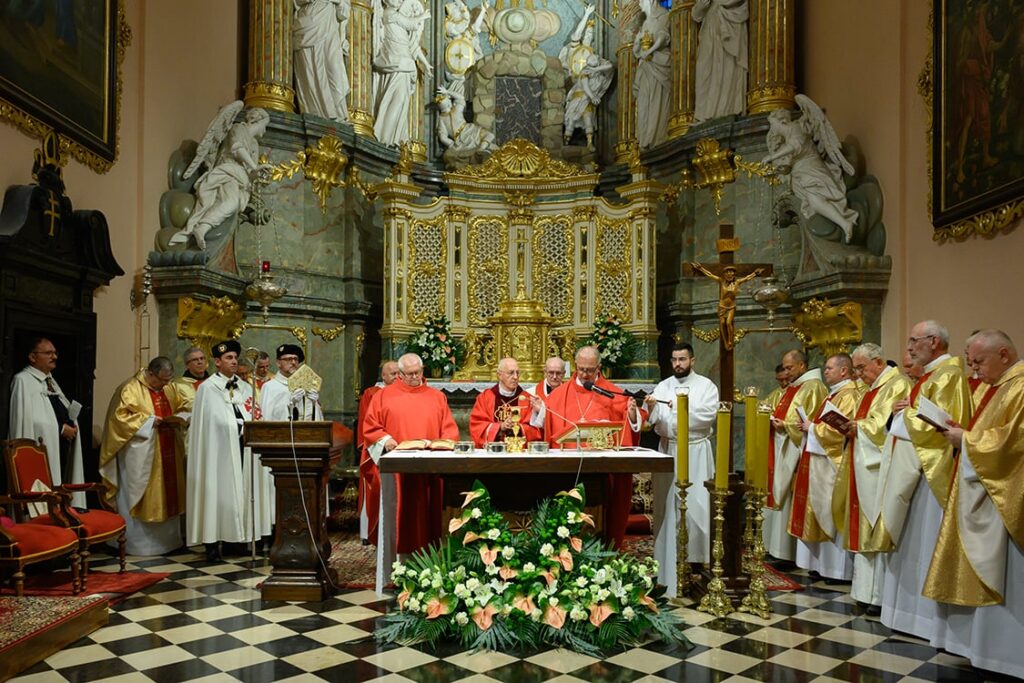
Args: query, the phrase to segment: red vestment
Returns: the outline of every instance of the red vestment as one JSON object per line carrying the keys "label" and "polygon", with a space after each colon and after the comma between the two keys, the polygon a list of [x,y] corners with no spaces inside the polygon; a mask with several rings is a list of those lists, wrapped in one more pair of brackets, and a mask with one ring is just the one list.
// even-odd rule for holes
{"label": "red vestment", "polygon": [[375,385],[367,388],[359,399],[359,406],[356,427],[356,450],[360,455],[357,511],[361,511],[365,508],[368,521],[368,538],[371,542],[376,543],[380,496],[380,482],[379,469],[370,456],[363,441],[363,425],[373,396],[382,389]]}
{"label": "red vestment", "polygon": [[498,414],[499,408],[507,403],[511,403],[520,407],[520,433],[528,442],[542,440],[541,431],[529,424],[532,412],[529,400],[530,396],[523,391],[521,387],[517,387],[516,393],[511,397],[502,397],[496,385],[478,395],[470,415],[469,422],[470,435],[476,447],[483,447],[487,442],[499,441],[513,434],[501,432],[501,421]]}
{"label": "red vestment", "polygon": [[[362,436],[365,444],[375,444],[387,435],[399,442],[414,439],[459,439],[459,431],[450,411],[445,396],[439,391],[424,385],[411,387],[399,380],[375,393],[371,401],[363,425]],[[442,497],[442,483],[438,475],[404,474],[396,475],[397,493],[397,511],[396,540],[398,553],[410,553],[425,546],[441,537]]]}
{"label": "red vestment", "polygon": [[[575,422],[601,420],[616,422],[623,425],[621,446],[633,446],[639,442],[639,432],[633,430],[627,417],[628,397],[619,395],[610,398],[584,388],[578,384],[575,373],[572,378],[555,389],[547,398],[544,432],[552,447],[559,447],[553,440],[573,426],[568,420]],[[606,504],[606,519],[605,538],[617,547],[621,547],[631,506],[633,485],[633,474],[609,474],[608,497]],[[599,375],[594,385],[619,394],[622,390]],[[638,408],[641,424],[646,417],[645,413]]]}

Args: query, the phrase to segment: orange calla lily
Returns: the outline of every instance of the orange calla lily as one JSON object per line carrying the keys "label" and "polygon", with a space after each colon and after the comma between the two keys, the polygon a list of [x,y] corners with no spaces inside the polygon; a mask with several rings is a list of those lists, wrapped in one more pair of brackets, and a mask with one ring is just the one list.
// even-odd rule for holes
{"label": "orange calla lily", "polygon": [[535,608],[534,604],[529,596],[518,595],[513,599],[512,604],[514,608],[518,609],[528,615],[532,613]]}
{"label": "orange calla lily", "polygon": [[490,565],[494,564],[499,553],[497,547],[490,547],[485,544],[481,546],[479,552],[481,559],[485,565]]}
{"label": "orange calla lily", "polygon": [[559,496],[567,496],[575,499],[581,502],[584,500],[581,495],[577,489],[574,488],[567,491],[562,491],[557,494]]}
{"label": "orange calla lily", "polygon": [[427,619],[435,619],[439,617],[450,613],[450,605],[448,600],[444,600],[434,597],[426,602],[427,610]]}
{"label": "orange calla lily", "polygon": [[571,537],[570,540],[570,544],[574,551],[578,553],[582,551],[582,540],[578,537]]}
{"label": "orange calla lily", "polygon": [[556,580],[556,575],[549,571],[550,570],[546,570],[538,574],[545,579],[547,585],[549,586]]}
{"label": "orange calla lily", "polygon": [[596,603],[590,606],[590,616],[589,620],[592,625],[599,628],[602,623],[615,612],[611,607],[604,603]]}
{"label": "orange calla lily", "polygon": [[465,495],[464,501],[461,507],[464,508],[470,503],[474,500],[483,496],[483,491],[479,490],[475,490],[467,492],[460,492],[460,495]]}
{"label": "orange calla lily", "polygon": [[512,567],[508,566],[502,566],[499,570],[499,576],[504,580],[510,580],[518,575],[518,570]]}
{"label": "orange calla lily", "polygon": [[469,520],[459,517],[450,519],[449,527],[448,529],[449,533],[453,533],[459,529],[466,524]]}
{"label": "orange calla lily", "polygon": [[655,613],[659,613],[659,609],[655,601],[648,595],[644,595],[644,596],[640,598],[640,603],[648,607],[651,611]]}
{"label": "orange calla lily", "polygon": [[464,546],[474,541],[482,539],[483,537],[471,531],[467,531],[463,539],[463,544]]}
{"label": "orange calla lily", "polygon": [[564,570],[569,571],[573,569],[574,564],[572,555],[567,548],[562,548],[556,558],[561,564]]}
{"label": "orange calla lily", "polygon": [[410,591],[406,590],[398,595],[397,599],[400,610],[404,609],[404,605],[411,595]]}
{"label": "orange calla lily", "polygon": [[488,605],[482,608],[478,607],[474,609],[471,617],[474,622],[481,630],[486,631],[492,626],[492,617],[497,611],[493,606]]}
{"label": "orange calla lily", "polygon": [[592,527],[596,527],[595,521],[591,515],[583,512],[580,513],[581,522],[589,524]]}
{"label": "orange calla lily", "polygon": [[556,629],[560,629],[563,627],[566,617],[567,611],[559,607],[549,605],[546,609],[544,615],[544,620],[546,624]]}

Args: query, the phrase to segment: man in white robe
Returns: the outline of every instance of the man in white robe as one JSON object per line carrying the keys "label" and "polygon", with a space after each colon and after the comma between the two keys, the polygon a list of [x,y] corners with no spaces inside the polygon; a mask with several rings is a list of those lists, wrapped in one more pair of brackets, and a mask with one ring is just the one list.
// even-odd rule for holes
{"label": "man in white robe", "polygon": [[957,424],[968,424],[972,410],[970,389],[963,371],[961,359],[948,355],[949,334],[945,327],[930,319],[914,325],[908,340],[907,350],[913,362],[921,366],[924,373],[915,384],[908,398],[895,403],[890,437],[883,457],[888,461],[881,505],[881,518],[896,544],[896,549],[886,557],[881,619],[887,627],[926,639],[933,637],[937,623],[937,604],[921,594],[936,542],[953,472],[953,448],[937,430],[917,417],[921,400],[926,398],[950,415]]}
{"label": "man in white robe", "polygon": [[320,421],[324,419],[322,409],[318,401],[318,392],[301,390],[289,391],[288,380],[304,363],[304,352],[300,346],[293,344],[283,344],[278,347],[276,353],[278,372],[264,384],[260,394],[260,404],[263,420],[274,421],[302,420],[309,421]]}
{"label": "man in white robe", "polygon": [[[41,438],[46,448],[50,467],[52,485],[84,483],[84,472],[79,431],[75,420],[70,417],[68,411],[71,402],[64,394],[51,373],[56,369],[58,354],[53,343],[48,338],[34,338],[29,345],[28,365],[14,376],[11,386],[8,438],[25,438],[37,441]],[[72,495],[72,504],[77,507],[86,507],[85,492],[79,492]]]}
{"label": "man in white robe", "polygon": [[126,523],[126,552],[131,555],[153,556],[167,553],[181,547],[183,543],[181,516],[185,504],[184,454],[178,429],[185,412],[191,410],[192,392],[181,395],[171,384],[175,368],[168,357],[158,356],[150,361],[148,366],[121,384],[113,394],[107,413],[100,451],[100,473],[109,487],[106,496],[116,507]]}
{"label": "man in white robe", "polygon": [[[648,422],[660,437],[659,448],[661,452],[675,456],[677,452],[677,396],[681,393],[688,394],[688,454],[689,470],[686,477],[692,483],[687,492],[687,560],[692,563],[706,563],[710,561],[711,514],[709,493],[703,482],[714,477],[714,453],[711,440],[719,403],[719,389],[713,382],[693,369],[694,355],[692,346],[686,342],[675,345],[671,353],[672,375],[659,383],[645,401],[649,413]],[[676,585],[676,542],[679,519],[679,497],[675,482],[678,476],[677,471],[670,482],[667,478],[655,478],[653,485],[654,517],[660,521],[656,546],[664,549],[663,555],[656,557],[660,564],[659,583],[670,586]]]}
{"label": "man in white robe", "polygon": [[238,358],[241,348],[237,341],[229,340],[216,345],[213,350],[217,373],[201,383],[195,398],[189,435],[189,458],[186,481],[187,541],[189,545],[205,544],[208,561],[221,560],[220,542],[250,543],[270,534],[272,521],[271,501],[266,498],[262,482],[257,480],[253,470],[253,454],[249,448],[242,449],[241,439],[243,422],[259,418],[259,409],[254,403],[251,387],[241,382],[236,375]]}
{"label": "man in white robe", "polygon": [[803,435],[800,426],[802,419],[800,414],[809,415],[814,411],[828,392],[819,369],[807,369],[807,356],[801,350],[791,350],[784,355],[782,364],[791,380],[771,417],[772,437],[769,443],[768,506],[764,513],[763,534],[767,553],[778,560],[793,562],[796,556],[795,538],[787,531],[793,503],[791,490],[794,474],[800,458]]}

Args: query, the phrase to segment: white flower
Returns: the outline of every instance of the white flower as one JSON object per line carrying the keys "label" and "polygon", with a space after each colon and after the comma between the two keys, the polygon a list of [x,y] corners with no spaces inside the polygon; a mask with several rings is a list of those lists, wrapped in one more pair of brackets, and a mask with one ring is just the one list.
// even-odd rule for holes
{"label": "white flower", "polygon": [[606,569],[602,567],[594,575],[592,580],[596,584],[603,584],[607,579],[607,573]]}
{"label": "white flower", "polygon": [[500,595],[504,593],[510,586],[512,584],[501,582],[495,579],[490,584],[493,590]]}
{"label": "white flower", "polygon": [[549,543],[544,543],[541,547],[539,552],[542,556],[547,557],[553,554],[554,550],[553,546]]}
{"label": "white flower", "polygon": [[408,610],[413,611],[419,611],[420,607],[420,601],[414,597],[411,597],[406,603]]}
{"label": "white flower", "polygon": [[458,612],[454,618],[456,623],[461,626],[465,626],[468,623],[469,619],[468,615],[464,612]]}
{"label": "white flower", "polygon": [[570,619],[574,621],[579,621],[583,620],[587,618],[587,612],[579,606],[574,606],[570,613]]}
{"label": "white flower", "polygon": [[501,533],[499,529],[493,528],[487,531],[487,538],[491,540],[497,540],[500,536]]}
{"label": "white flower", "polygon": [[528,562],[523,565],[522,570],[525,572],[534,572],[536,568],[534,564],[530,562]]}
{"label": "white flower", "polygon": [[465,599],[465,603],[468,608],[470,608],[474,607],[476,603],[474,599],[471,597]]}
{"label": "white flower", "polygon": [[464,584],[457,584],[454,589],[454,594],[460,599],[465,599],[470,597],[471,593]]}
{"label": "white flower", "polygon": [[635,613],[632,607],[628,606],[622,610],[622,615],[627,621],[631,621],[635,617]]}
{"label": "white flower", "polygon": [[490,564],[484,569],[488,575],[494,575],[498,574],[500,570],[497,564]]}
{"label": "white flower", "polygon": [[471,518],[475,519],[479,519],[482,515],[482,511],[478,508],[473,508],[471,512]]}
{"label": "white flower", "polygon": [[424,569],[419,573],[419,577],[417,577],[421,580],[429,577],[431,573],[431,569]]}
{"label": "white flower", "polygon": [[567,522],[572,523],[578,521],[578,514],[574,511],[569,511],[567,514]]}
{"label": "white flower", "polygon": [[564,526],[559,526],[557,529],[557,536],[564,539],[570,537],[570,532],[568,528]]}
{"label": "white flower", "polygon": [[642,576],[647,574],[648,570],[647,566],[643,564],[642,564],[637,567],[637,569],[638,573]]}
{"label": "white flower", "polygon": [[596,597],[599,602],[605,601],[610,595],[610,591],[602,588],[597,592]]}
{"label": "white flower", "polygon": [[559,602],[558,598],[554,596],[551,596],[548,600],[548,604],[553,607],[557,606]]}
{"label": "white flower", "polygon": [[439,578],[435,578],[435,579],[431,581],[431,587],[436,589],[441,587],[442,585],[442,580]]}
{"label": "white flower", "polygon": [[656,559],[652,559],[651,561],[652,565],[651,571],[652,575],[655,574],[659,571],[659,567],[660,567],[659,563]]}
{"label": "white flower", "polygon": [[501,552],[502,557],[507,560],[511,559],[515,553],[515,548],[512,546],[505,546]]}
{"label": "white flower", "polygon": [[534,621],[540,621],[542,615],[542,611],[538,608],[535,607],[533,611],[530,614],[531,619]]}
{"label": "white flower", "polygon": [[581,588],[585,588],[588,583],[588,579],[584,576],[579,576],[576,580],[576,585]]}
{"label": "white flower", "polygon": [[513,608],[510,604],[507,604],[502,607],[501,612],[502,616],[508,616],[511,612]]}
{"label": "white flower", "polygon": [[469,590],[474,591],[479,588],[481,584],[479,580],[474,577],[472,577],[466,581],[466,586]]}

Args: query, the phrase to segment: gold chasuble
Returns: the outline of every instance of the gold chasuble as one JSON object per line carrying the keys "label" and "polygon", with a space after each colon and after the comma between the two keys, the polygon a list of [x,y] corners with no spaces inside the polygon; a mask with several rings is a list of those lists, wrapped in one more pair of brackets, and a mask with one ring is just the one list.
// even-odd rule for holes
{"label": "gold chasuble", "polygon": [[830,540],[835,537],[836,527],[832,506],[836,482],[836,473],[842,463],[845,438],[843,434],[821,420],[827,400],[831,402],[839,412],[849,418],[854,415],[862,393],[853,380],[846,380],[837,384],[830,393],[819,402],[813,414],[808,414],[811,424],[803,445],[793,484],[793,502],[788,528],[790,534],[806,542],[818,542]]}
{"label": "gold chasuble", "polygon": [[[114,393],[108,408],[99,456],[99,469],[109,487],[106,496],[113,505],[117,497],[119,480],[117,474],[116,457],[129,444],[152,417],[167,417],[190,409],[192,396],[180,394],[174,384],[168,384],[161,390],[151,390],[144,381],[144,370],[140,370],[136,375],[122,384]],[[128,477],[129,494],[132,516],[143,522],[162,522],[183,512],[185,501],[182,437],[178,429],[169,425],[153,427],[151,439],[153,443],[152,460],[147,463],[133,463],[132,467],[141,467],[138,475]]]}
{"label": "gold chasuble", "polygon": [[774,410],[779,404],[786,390],[781,387],[777,387],[769,393],[765,398],[763,402],[768,405]]}
{"label": "gold chasuble", "polygon": [[933,368],[920,378],[910,393],[911,404],[903,413],[905,426],[919,458],[922,470],[933,494],[941,507],[945,507],[953,471],[953,449],[944,436],[927,423],[917,417],[919,400],[923,395],[949,414],[954,422],[963,425],[968,423],[972,414],[972,402],[970,389],[964,372],[962,359],[950,356],[938,362]]}
{"label": "gold chasuble", "polygon": [[964,433],[956,474],[945,510],[938,540],[923,590],[924,596],[940,602],[966,606],[995,605],[1003,602],[1009,535],[1019,547],[1024,547],[1024,497],[1021,492],[1024,482],[1024,362],[1018,361],[1003,374],[979,404],[978,414]]}
{"label": "gold chasuble", "polygon": [[907,397],[912,387],[912,381],[895,367],[889,367],[881,373],[861,400],[854,418],[857,425],[850,435],[838,473],[833,505],[838,527],[843,534],[846,549],[857,552],[872,552],[893,550],[894,542],[880,518],[880,487],[879,474],[887,431],[887,424],[895,402]]}

